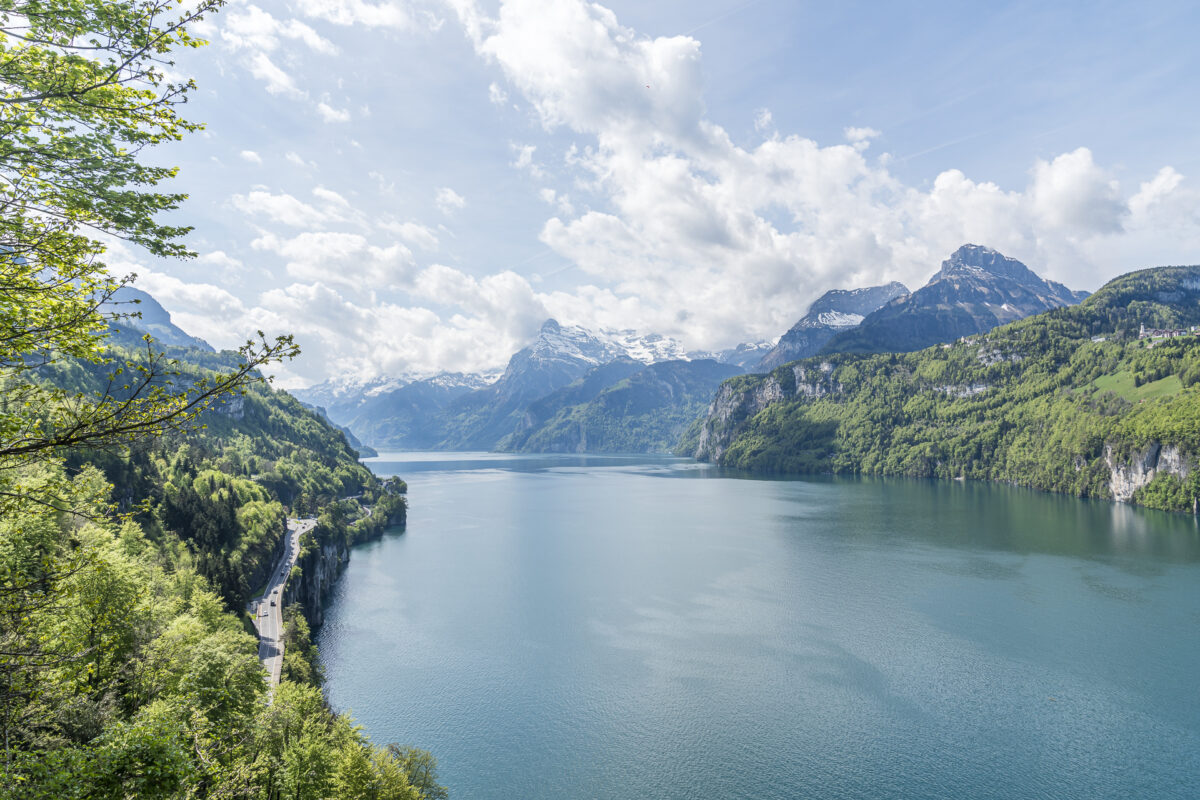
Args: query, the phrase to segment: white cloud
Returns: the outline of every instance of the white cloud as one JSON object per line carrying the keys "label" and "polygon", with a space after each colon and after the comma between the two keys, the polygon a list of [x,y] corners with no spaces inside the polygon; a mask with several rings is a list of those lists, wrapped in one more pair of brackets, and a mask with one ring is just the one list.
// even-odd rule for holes
{"label": "white cloud", "polygon": [[242,150],[240,153],[240,157],[247,162],[258,164],[262,164],[262,158],[257,152],[250,150]]}
{"label": "white cloud", "polygon": [[[699,42],[687,36],[647,38],[623,26],[608,8],[582,1],[505,0],[494,19],[467,0],[452,3],[479,54],[499,68],[507,82],[531,104],[545,129],[567,128],[585,140],[566,159],[578,184],[600,201],[578,217],[553,188],[538,193],[557,213],[544,224],[541,241],[589,274],[596,284],[544,299],[551,311],[588,324],[650,329],[683,338],[691,347],[718,347],[755,337],[772,338],[791,325],[817,293],[839,286],[861,286],[893,279],[920,286],[952,250],[969,241],[990,245],[1026,261],[1033,269],[1078,287],[1095,288],[1095,266],[1112,258],[1112,238],[1127,235],[1126,221],[1166,219],[1164,208],[1180,208],[1178,180],[1163,173],[1131,199],[1085,148],[1034,165],[1028,185],[1010,190],[948,169],[924,189],[904,185],[886,168],[886,157],[868,163],[864,151],[881,132],[867,127],[846,127],[844,145],[822,146],[804,137],[776,135],[752,148],[740,147],[705,115],[701,91]],[[533,144],[518,149],[515,166],[533,165]],[[754,119],[760,131],[774,124],[765,108]]]}
{"label": "white cloud", "polygon": [[333,206],[349,209],[351,204],[340,194],[334,191],[321,186],[314,188],[312,194],[319,199]]}
{"label": "white cloud", "polygon": [[1038,225],[1051,228],[1058,228],[1071,234],[1108,233],[1118,232],[1127,207],[1121,198],[1118,183],[1095,164],[1091,152],[1086,148],[1079,149],[1059,156],[1050,162],[1040,161],[1035,165],[1031,193],[1034,212],[1039,216]]}
{"label": "white cloud", "polygon": [[[766,107],[753,112],[754,142],[738,143],[705,113],[700,42],[689,36],[649,38],[621,24],[611,10],[585,0],[502,0],[481,5],[474,0],[446,0],[491,72],[478,86],[496,106],[528,108],[552,137],[528,130],[504,159],[520,170],[554,170],[533,185],[543,203],[541,233],[548,274],[570,269],[553,292],[537,292],[515,272],[487,273],[487,264],[427,265],[431,253],[465,233],[452,229],[467,201],[454,189],[431,187],[399,162],[376,159],[353,174],[327,168],[313,192],[250,187],[230,201],[257,231],[247,263],[272,274],[272,290],[240,304],[203,272],[180,272],[204,283],[170,282],[153,269],[150,280],[169,308],[215,344],[234,344],[255,328],[296,334],[306,354],[285,373],[296,381],[320,380],[331,372],[370,375],[496,367],[528,340],[546,315],[595,327],[633,327],[679,337],[692,347],[722,347],[751,338],[773,338],[793,324],[813,297],[830,288],[868,285],[894,278],[920,286],[952,250],[968,240],[995,247],[1076,288],[1095,288],[1102,278],[1137,266],[1193,260],[1200,247],[1200,201],[1193,180],[1166,166],[1156,174],[1125,176],[1082,149],[1031,164],[1028,177],[1002,184],[952,168],[908,184],[888,169],[888,155],[866,158],[881,132],[851,125],[830,147],[781,130]],[[292,8],[309,23],[276,19],[252,5],[226,11],[211,35],[275,95],[308,100],[315,119],[353,114],[356,129],[366,130],[365,98],[327,55],[352,48],[347,25],[413,31],[437,27],[409,1],[301,0]],[[414,192],[432,192],[444,226],[409,221]],[[364,178],[383,195],[395,218],[355,211]],[[285,166],[259,147],[269,164],[300,178],[317,164],[288,151]],[[309,157],[357,156],[355,143],[342,138],[325,153],[291,144]],[[201,266],[235,271],[238,260],[216,251],[199,259]],[[567,147],[563,162],[548,158]]]}
{"label": "white cloud", "polygon": [[1139,190],[1129,201],[1129,208],[1133,217],[1140,219],[1145,217],[1154,209],[1167,203],[1180,187],[1184,177],[1170,166],[1161,169],[1151,181],[1144,182],[1140,185]]}
{"label": "white cloud", "polygon": [[317,106],[317,111],[325,122],[330,123],[342,123],[349,122],[351,118],[349,110],[341,110],[333,108],[322,100]]}
{"label": "white cloud", "polygon": [[240,271],[243,267],[243,263],[238,259],[228,254],[222,250],[217,250],[198,255],[196,261],[203,264],[210,265],[232,272]]}
{"label": "white cloud", "polygon": [[141,267],[135,285],[149,293],[168,309],[175,324],[189,334],[200,337],[219,348],[234,348],[253,335],[257,328],[246,322],[247,309],[241,300],[223,288],[207,283],[189,283],[172,276]]}
{"label": "white cloud", "polygon": [[452,189],[448,187],[442,187],[437,190],[435,194],[435,204],[442,213],[449,215],[454,211],[464,208],[467,200]]}
{"label": "white cloud", "polygon": [[377,171],[369,171],[367,176],[374,180],[380,193],[386,195],[392,195],[396,194],[396,183],[388,178],[384,173]]}
{"label": "white cloud", "polygon": [[263,82],[267,91],[272,94],[282,94],[299,98],[307,96],[305,91],[300,90],[291,76],[275,64],[265,52],[258,52],[253,55],[247,65],[252,75]]}
{"label": "white cloud", "polygon": [[344,200],[340,203],[331,203],[320,194],[322,190],[318,188],[314,193],[319,199],[327,200],[320,208],[300,200],[287,193],[274,194],[263,189],[255,189],[244,195],[238,194],[232,196],[231,201],[234,207],[250,216],[265,218],[270,221],[294,227],[307,228],[322,226],[331,222],[343,221],[348,218],[343,214],[341,206],[346,205]]}
{"label": "white cloud", "polygon": [[400,29],[413,27],[414,21],[402,4],[395,2],[368,3],[361,0],[299,0],[298,7],[305,16],[324,20],[337,25],[346,26],[358,24],[368,27],[388,27]]}
{"label": "white cloud", "polygon": [[276,50],[281,44],[281,38],[299,41],[315,52],[330,55],[337,53],[336,47],[306,24],[297,20],[279,21],[269,13],[254,5],[250,5],[242,9],[234,9],[221,16],[224,24],[221,30],[221,39],[229,49],[268,52]]}
{"label": "white cloud", "polygon": [[324,282],[342,285],[367,295],[377,290],[402,288],[406,286],[415,266],[411,251],[402,244],[375,245],[359,233],[322,231],[302,233],[290,239],[268,232],[251,242],[251,246],[257,250],[272,252],[285,259],[287,273],[297,281]]}
{"label": "white cloud", "polygon": [[428,227],[412,221],[404,222],[386,221],[379,223],[379,227],[398,236],[406,242],[427,251],[436,251],[439,245],[439,240],[435,233]]}
{"label": "white cloud", "polygon": [[[579,132],[595,132],[604,129],[647,133],[656,129],[666,138],[691,132],[702,117],[703,105],[700,97],[699,42],[687,36],[665,37],[649,40],[618,24],[615,14],[604,7],[575,0],[548,4],[532,0],[516,0],[502,4],[498,19],[487,24],[495,33],[478,39],[477,49],[502,67],[510,85],[517,87],[532,103],[546,129],[565,125]],[[457,9],[462,19],[479,13]]]}
{"label": "white cloud", "polygon": [[568,196],[564,194],[560,194],[552,188],[545,187],[539,190],[539,197],[546,203],[556,207],[559,213],[565,216],[573,216],[575,212],[574,208]]}
{"label": "white cloud", "polygon": [[535,178],[542,178],[545,174],[543,168],[532,159],[536,150],[536,146],[532,145],[519,145],[514,143],[510,143],[510,147],[516,155],[515,159],[511,162],[511,166],[520,169],[528,170],[531,176]]}
{"label": "white cloud", "polygon": [[281,21],[254,4],[241,8],[236,8],[221,16],[220,38],[224,48],[239,55],[240,62],[255,78],[264,83],[268,92],[298,98],[305,98],[308,94],[298,86],[290,73],[271,56],[280,51],[286,62],[294,49],[290,44],[285,47],[285,42],[299,42],[313,52],[328,56],[338,52],[333,43],[319,35],[313,28],[296,19]]}
{"label": "white cloud", "polygon": [[858,150],[865,150],[869,145],[871,140],[881,136],[881,132],[873,128],[867,127],[855,127],[851,126],[844,129],[844,134],[847,140]]}
{"label": "white cloud", "polygon": [[[427,299],[442,305],[452,305],[466,313],[453,316],[457,328],[473,328],[483,337],[495,336],[502,341],[511,342],[523,340],[531,335],[549,315],[546,307],[525,278],[511,271],[505,271],[479,279],[447,266],[436,264],[417,274],[411,292],[414,297]],[[506,360],[512,350],[492,362],[493,366]]]}

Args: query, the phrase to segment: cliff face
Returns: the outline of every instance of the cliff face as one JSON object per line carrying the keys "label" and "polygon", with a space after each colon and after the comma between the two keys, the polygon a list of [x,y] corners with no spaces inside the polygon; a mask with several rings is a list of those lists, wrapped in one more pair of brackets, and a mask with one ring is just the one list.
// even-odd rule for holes
{"label": "cliff face", "polygon": [[302,605],[311,626],[317,628],[323,623],[325,602],[334,584],[350,559],[350,547],[343,541],[326,544],[312,550],[298,562],[301,572],[299,579],[290,579],[284,595],[284,605],[297,602]]}
{"label": "cliff face", "polygon": [[1130,454],[1128,461],[1115,455],[1112,445],[1105,445],[1105,461],[1110,471],[1109,488],[1113,499],[1122,502],[1131,502],[1136,491],[1148,485],[1161,473],[1171,475],[1183,480],[1188,477],[1190,470],[1187,456],[1176,446],[1164,446],[1157,442],[1151,442],[1139,451]]}
{"label": "cliff face", "polygon": [[760,382],[747,388],[734,382],[728,382],[721,385],[709,408],[708,415],[702,426],[695,456],[698,460],[718,462],[729,445],[743,430],[747,422],[771,404],[786,401],[800,397],[814,399],[841,392],[844,387],[832,378],[833,367],[829,362],[821,362],[817,368],[798,364],[777,369]]}
{"label": "cliff face", "polygon": [[[350,535],[336,537],[313,548],[297,562],[301,572],[298,578],[290,578],[284,591],[283,600],[285,606],[294,602],[302,605],[310,626],[314,629],[323,624],[325,604],[336,582],[350,561],[352,545],[379,538],[387,528],[406,525],[406,506],[400,505],[379,524],[365,526],[363,535],[355,536],[352,528]],[[374,513],[367,513],[367,519],[373,517]]]}

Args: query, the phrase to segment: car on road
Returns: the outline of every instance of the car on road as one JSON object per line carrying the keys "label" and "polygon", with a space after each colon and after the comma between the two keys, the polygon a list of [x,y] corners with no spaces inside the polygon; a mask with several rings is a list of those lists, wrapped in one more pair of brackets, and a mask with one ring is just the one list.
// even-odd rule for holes
{"label": "car on road", "polygon": [[273,599],[270,604],[273,607],[277,606],[276,605],[276,603]]}

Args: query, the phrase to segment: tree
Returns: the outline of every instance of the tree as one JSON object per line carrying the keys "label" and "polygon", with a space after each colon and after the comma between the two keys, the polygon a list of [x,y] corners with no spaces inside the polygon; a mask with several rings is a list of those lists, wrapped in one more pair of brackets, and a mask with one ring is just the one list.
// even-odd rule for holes
{"label": "tree", "polygon": [[387,751],[403,768],[413,789],[415,789],[421,800],[446,800],[449,795],[447,788],[437,783],[437,759],[429,752],[418,748],[391,743],[387,745]]}
{"label": "tree", "polygon": [[74,479],[60,466],[63,455],[84,448],[109,448],[197,423],[198,414],[260,379],[259,367],[297,354],[290,338],[249,342],[223,371],[182,370],[146,340],[142,352],[113,353],[106,340],[113,315],[101,308],[128,279],[111,276],[101,259],[109,243],[122,240],[161,257],[190,257],[181,239],[190,229],[158,221],[159,215],[177,208],[186,195],[159,189],[177,170],[143,163],[143,151],[200,128],[177,113],[193,83],[167,80],[171,51],[203,44],[187,34],[187,26],[219,8],[224,0],[201,0],[186,6],[171,0],[0,0],[0,522],[0,705],[7,766],[15,730],[38,731],[43,675],[61,665],[86,666],[89,688],[110,679],[128,643],[128,631],[116,616],[74,614],[63,621],[77,624],[51,636],[37,625],[84,600],[122,608],[132,587],[95,558],[96,548],[79,535],[83,522],[111,514],[93,470]]}
{"label": "tree", "polygon": [[[157,215],[177,208],[186,195],[160,191],[159,185],[176,174],[176,168],[148,165],[139,160],[143,150],[200,128],[177,113],[193,83],[167,80],[171,50],[204,44],[187,33],[187,25],[218,9],[224,0],[201,0],[189,7],[172,0],[0,0],[0,393],[0,470],[11,468],[12,462],[55,453],[65,447],[108,447],[192,423],[200,412],[257,377],[256,368],[298,353],[289,336],[269,342],[262,335],[242,348],[237,365],[220,374],[180,376],[170,361],[148,343],[144,353],[124,363],[105,352],[110,315],[100,308],[129,278],[110,276],[101,260],[108,240],[124,240],[159,256],[192,256],[180,239],[191,229],[158,222]],[[73,393],[48,387],[33,371],[71,358],[108,368],[108,380],[99,391]]]}

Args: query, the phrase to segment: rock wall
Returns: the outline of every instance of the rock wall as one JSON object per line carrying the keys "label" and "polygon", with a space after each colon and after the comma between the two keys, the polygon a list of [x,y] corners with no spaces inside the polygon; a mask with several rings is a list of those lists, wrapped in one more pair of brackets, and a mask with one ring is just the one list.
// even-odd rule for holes
{"label": "rock wall", "polygon": [[726,449],[752,418],[771,404],[801,397],[814,399],[842,391],[844,386],[832,380],[832,364],[823,361],[816,370],[799,365],[775,370],[750,388],[740,389],[728,382],[721,385],[709,408],[708,414],[702,426],[695,455],[698,460],[719,462]]}
{"label": "rock wall", "polygon": [[309,552],[298,562],[301,572],[299,579],[289,579],[283,600],[285,606],[296,601],[302,605],[309,622],[314,629],[323,623],[325,603],[336,581],[344,570],[350,558],[350,549],[343,541],[326,544]]}
{"label": "rock wall", "polygon": [[1109,488],[1114,500],[1121,502],[1129,502],[1137,490],[1149,484],[1160,472],[1173,475],[1182,480],[1187,478],[1190,471],[1188,460],[1177,446],[1164,446],[1157,442],[1152,442],[1141,449],[1130,454],[1127,459],[1116,454],[1111,444],[1105,444],[1105,460],[1110,472]]}
{"label": "rock wall", "polygon": [[[283,600],[284,606],[296,602],[302,605],[309,623],[314,630],[323,624],[325,605],[334,585],[345,569],[351,557],[352,544],[339,540],[325,543],[309,552],[297,562],[301,572],[298,579],[289,579],[284,591]],[[387,528],[406,525],[407,507],[401,503],[387,518],[384,525],[369,530],[370,534],[357,539],[355,544],[378,539]],[[373,516],[373,509],[368,509],[368,517]]]}

